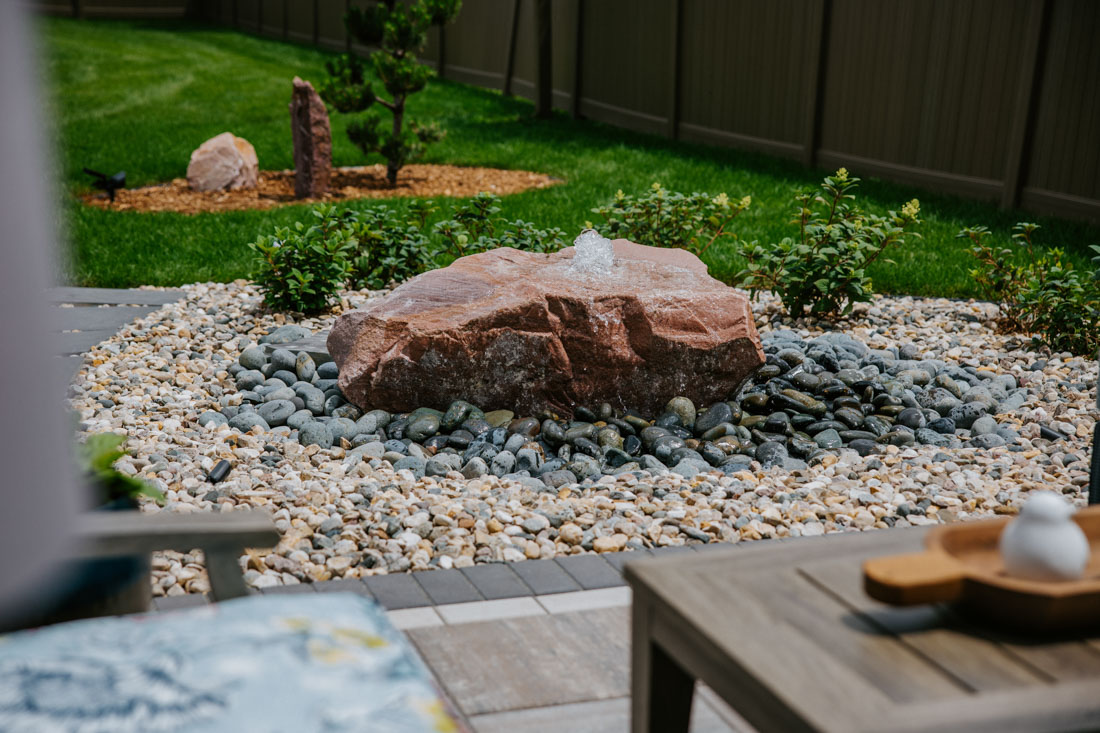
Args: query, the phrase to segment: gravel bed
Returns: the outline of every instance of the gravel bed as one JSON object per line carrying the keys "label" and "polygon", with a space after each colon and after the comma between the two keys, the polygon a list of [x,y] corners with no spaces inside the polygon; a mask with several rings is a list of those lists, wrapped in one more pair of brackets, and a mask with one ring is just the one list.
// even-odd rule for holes
{"label": "gravel bed", "polygon": [[[235,376],[242,351],[289,322],[261,311],[258,291],[240,282],[185,286],[185,298],[133,323],[92,351],[74,385],[71,402],[84,432],[125,432],[133,457],[118,462],[119,470],[154,481],[169,499],[164,509],[145,503],[144,511],[230,511],[238,507],[264,507],[273,513],[283,538],[278,547],[241,557],[248,584],[258,587],[385,573],[699,542],[726,542],[938,523],[1015,512],[1032,489],[1059,489],[1079,506],[1085,502],[1096,363],[1069,355],[1032,352],[1028,339],[994,330],[996,307],[988,303],[882,296],[833,328],[787,319],[768,295],[753,305],[770,362],[748,391],[761,393],[758,424],[720,439],[729,455],[714,457],[697,444],[663,441],[681,452],[674,464],[643,463],[624,472],[551,486],[539,477],[487,472],[467,479],[458,469],[425,476],[418,460],[397,471],[365,438],[354,448],[302,445],[295,429],[253,426],[247,434],[202,414],[243,405]],[[907,363],[892,365],[892,379],[919,396],[954,387],[961,405],[982,403],[990,415],[962,416],[959,404],[881,404],[895,421],[921,427],[875,426],[893,436],[879,443],[866,430],[817,425],[809,443],[795,444],[802,453],[780,454],[773,436],[809,428],[808,416],[792,427],[767,421],[776,403],[764,400],[787,380],[813,394],[812,370],[798,370],[792,347],[805,356],[829,329],[825,340],[847,343],[853,359],[866,346],[867,355],[841,367],[864,366],[890,349]],[[159,596],[209,590],[198,554],[162,553],[154,557],[154,593]],[[205,475],[222,458],[234,464],[227,480],[211,485]],[[336,313],[296,323],[310,333],[330,327]],[[351,309],[382,293],[350,292],[340,306]],[[966,428],[933,424],[954,409]],[[864,390],[869,373],[845,375],[854,390]],[[938,384],[929,372],[901,374],[934,362]],[[665,427],[679,437],[689,429],[671,423]]]}

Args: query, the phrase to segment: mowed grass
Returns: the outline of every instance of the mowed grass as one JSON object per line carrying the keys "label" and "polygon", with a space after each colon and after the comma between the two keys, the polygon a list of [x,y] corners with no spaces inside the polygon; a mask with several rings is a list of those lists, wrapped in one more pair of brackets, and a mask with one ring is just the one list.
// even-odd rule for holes
{"label": "mowed grass", "polygon": [[[183,177],[191,151],[209,137],[228,130],[251,141],[264,170],[293,166],[287,106],[293,75],[320,83],[328,53],[220,29],[179,24],[45,19],[40,28],[64,199],[64,232],[69,245],[68,277],[74,284],[108,287],[177,284],[248,277],[253,265],[247,243],[274,228],[308,218],[307,206],[192,216],[110,212],[78,204],[70,194],[88,189],[85,166],[111,173],[124,168],[132,187]],[[448,132],[445,140],[431,147],[424,161],[542,171],[563,179],[563,185],[504,198],[503,215],[575,233],[588,221],[600,221],[590,210],[610,199],[618,189],[639,194],[657,180],[669,189],[753,196],[753,206],[734,223],[740,240],[772,242],[792,234],[793,195],[815,188],[827,171],[805,169],[794,162],[722,148],[674,142],[557,114],[550,120],[533,120],[531,103],[470,86],[437,80],[408,104],[413,119],[436,122]],[[878,292],[957,297],[981,296],[968,274],[973,261],[957,232],[965,226],[988,225],[998,241],[1008,244],[1012,224],[1021,219],[1040,222],[1039,243],[1065,247],[1084,266],[1088,244],[1100,244],[1100,228],[1077,222],[997,210],[996,206],[885,182],[865,180],[856,193],[869,211],[885,212],[914,197],[922,202],[922,239],[890,252],[896,264],[876,263],[870,271]],[[714,276],[729,281],[743,265],[735,242],[708,251],[706,260]],[[356,165],[366,162],[345,136],[346,116],[332,115],[335,165]],[[389,202],[363,201],[344,204],[353,208],[408,205],[397,198]]]}

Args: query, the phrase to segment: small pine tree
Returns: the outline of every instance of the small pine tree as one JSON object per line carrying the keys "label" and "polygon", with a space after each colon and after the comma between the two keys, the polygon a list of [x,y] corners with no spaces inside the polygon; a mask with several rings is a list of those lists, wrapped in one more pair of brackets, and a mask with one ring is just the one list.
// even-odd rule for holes
{"label": "small pine tree", "polygon": [[366,111],[376,103],[390,112],[393,121],[388,130],[382,115],[373,110],[349,123],[347,129],[348,138],[365,154],[379,153],[387,160],[387,179],[391,187],[396,185],[398,170],[421,155],[426,145],[442,138],[443,133],[434,125],[420,125],[405,118],[405,107],[408,96],[422,90],[435,73],[417,61],[416,55],[424,46],[428,29],[433,25],[443,25],[456,19],[462,0],[379,0],[370,6],[350,8],[344,19],[350,36],[362,45],[375,45],[380,48],[371,54],[370,62],[389,99],[378,96],[367,79],[364,61],[351,54],[325,64],[330,78],[322,85],[321,97],[340,113],[357,113]]}

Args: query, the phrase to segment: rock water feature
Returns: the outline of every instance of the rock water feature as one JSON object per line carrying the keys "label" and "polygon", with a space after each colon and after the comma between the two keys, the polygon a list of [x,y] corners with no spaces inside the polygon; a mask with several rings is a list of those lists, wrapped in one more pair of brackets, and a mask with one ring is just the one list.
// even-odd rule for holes
{"label": "rock water feature", "polygon": [[[713,470],[729,475],[751,468],[801,470],[846,447],[865,457],[888,446],[995,447],[1017,443],[1016,429],[998,424],[992,415],[1011,412],[1027,397],[1013,377],[923,358],[913,345],[875,350],[840,332],[806,340],[790,330],[769,332],[761,347],[742,295],[706,277],[701,263],[689,253],[644,247],[586,232],[578,238],[575,249],[558,258],[501,250],[463,258],[449,268],[422,275],[365,308],[340,317],[329,339],[335,360],[319,363],[305,350],[247,348],[232,370],[243,404],[202,414],[199,423],[226,422],[234,429],[284,430],[304,445],[340,447],[420,476],[457,472],[467,479],[489,474],[514,479],[531,479],[548,487],[631,472],[676,473],[688,478]],[[643,296],[638,273],[674,287]],[[285,331],[267,337],[277,344],[302,333]],[[527,279],[517,278],[516,268],[529,268]],[[546,282],[565,283],[564,291],[551,289]],[[522,283],[519,289],[502,285],[515,279]]]}
{"label": "rock water feature", "polygon": [[576,406],[610,403],[616,411],[633,409],[656,416],[671,396],[683,395],[700,405],[731,396],[764,360],[746,294],[709,277],[705,265],[688,251],[649,247],[582,234],[577,245],[549,255],[501,248],[459,259],[448,267],[421,274],[364,308],[339,317],[328,339],[328,349],[340,368],[339,387],[348,400],[362,407],[403,413],[422,407],[445,411],[457,397],[486,409],[503,408],[534,416],[545,410],[565,418],[571,416]]}
{"label": "rock water feature", "polygon": [[347,401],[339,385],[339,371],[334,361],[317,364],[310,354],[277,348],[269,354],[259,346],[246,349],[231,371],[241,392],[242,405],[201,414],[199,424],[228,422],[231,427],[245,432],[255,427],[284,431],[305,445],[335,446],[406,469],[418,477],[458,471],[466,479],[490,474],[514,479],[537,479],[548,487],[636,471],[659,474],[671,471],[689,478],[715,469],[727,475],[753,468],[798,470],[846,447],[864,456],[881,452],[886,446],[995,447],[1015,444],[1019,436],[1013,427],[999,425],[992,415],[1011,412],[1027,397],[1013,377],[923,358],[908,348],[875,350],[841,333],[829,333],[808,341],[789,331],[769,332],[762,345],[767,359],[744,389],[727,400],[698,403],[685,396],[672,397],[655,414],[615,409],[607,402],[576,406],[571,420],[545,410],[527,415],[504,409],[485,411],[466,400],[452,400],[444,410],[421,406],[406,412],[364,410]]}
{"label": "rock water feature", "polygon": [[[256,414],[250,432],[231,428],[225,422],[263,407],[278,363],[291,388],[317,387],[326,401],[336,396],[321,336],[338,317],[332,313],[294,323],[260,308],[261,294],[253,285],[241,283],[186,285],[183,299],[136,321],[90,352],[71,389],[82,433],[125,432],[130,454],[115,465],[121,472],[150,481],[166,494],[168,512],[224,512],[260,506],[271,512],[283,538],[277,547],[248,553],[245,581],[254,588],[347,577],[705,542],[730,542],[964,521],[1016,512],[1033,490],[1056,490],[1081,506],[1088,481],[1088,439],[1095,425],[1095,363],[1066,354],[1036,353],[1024,338],[996,331],[994,305],[933,299],[880,296],[844,324],[844,335],[787,318],[773,295],[764,292],[753,309],[769,361],[734,400],[691,401],[696,413],[689,438],[682,438],[691,409],[682,399],[644,415],[646,428],[619,409],[606,421],[598,401],[531,436],[509,431],[508,415],[485,407],[484,421],[502,427],[515,452],[493,445],[494,427],[478,449],[498,454],[487,460],[438,442],[469,439],[461,427],[420,410],[422,437],[410,434],[407,414],[362,416],[352,422],[374,423],[376,431],[339,440],[329,448],[301,444],[301,428],[270,426]],[[833,434],[798,428],[821,409],[809,401],[804,408],[753,396],[792,388],[826,404],[824,419],[848,417],[842,398],[856,396],[865,418],[877,414],[897,433],[907,432],[885,399],[876,409],[875,393],[900,389],[901,400],[928,400],[937,380],[967,412],[986,412],[966,428],[937,434],[959,449],[921,443],[930,435],[912,427],[915,442],[899,447],[905,437],[877,438],[866,457],[857,452],[869,438],[833,427],[843,444],[805,458],[795,452],[808,435],[834,446]],[[616,419],[628,425],[643,446],[636,470],[583,478],[551,471],[564,445],[589,449],[593,428],[604,469],[624,457],[599,443],[621,435],[625,454],[636,444]],[[153,558],[155,596],[209,592],[199,556],[160,552]],[[676,463],[651,422],[680,421],[663,429],[707,460],[739,440],[741,449],[716,466],[683,452]],[[882,388],[848,385],[854,395],[830,396],[829,383],[853,378],[852,367]],[[509,474],[469,478],[443,467],[470,463]],[[385,298],[385,292],[348,291],[345,311]],[[344,404],[336,398],[308,423],[325,426]],[[216,484],[208,476],[223,459],[233,468]],[[557,446],[538,468],[526,468],[541,448]],[[567,464],[592,468],[583,451],[575,450]],[[950,413],[960,405],[937,393],[943,403],[929,408]],[[314,356],[312,377],[305,359],[297,374],[300,347]],[[770,430],[751,423],[773,417]],[[512,420],[539,415],[517,411]]]}

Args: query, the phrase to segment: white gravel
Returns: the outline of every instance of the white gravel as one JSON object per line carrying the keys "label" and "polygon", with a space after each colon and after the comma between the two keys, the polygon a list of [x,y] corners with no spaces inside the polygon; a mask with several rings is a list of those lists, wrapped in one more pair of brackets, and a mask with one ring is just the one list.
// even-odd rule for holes
{"label": "white gravel", "polygon": [[[885,455],[862,458],[847,450],[803,471],[747,470],[733,476],[625,475],[548,492],[490,476],[467,481],[458,474],[417,480],[407,471],[394,472],[388,463],[301,445],[278,434],[239,434],[225,426],[198,427],[197,416],[237,390],[226,369],[238,358],[245,338],[252,342],[287,320],[259,311],[260,295],[249,283],[186,285],[184,299],[135,322],[90,352],[74,384],[71,402],[86,433],[125,432],[132,457],[119,461],[118,469],[154,482],[168,497],[164,509],[146,501],[143,511],[215,512],[255,506],[272,512],[283,538],[277,548],[251,551],[240,560],[253,587],[502,561],[695,542],[700,538],[728,542],[946,522],[1016,512],[1030,489],[1058,489],[1078,505],[1086,503],[1089,445],[1095,415],[1096,363],[1069,355],[1033,352],[1025,336],[996,333],[993,304],[939,299],[880,297],[837,327],[875,348],[912,343],[927,357],[1016,376],[1029,395],[1024,405],[997,420],[1020,430],[1022,451],[888,447]],[[154,594],[169,595],[209,590],[199,554],[162,553],[154,559]],[[766,296],[754,305],[759,329],[790,328],[812,337],[825,329],[781,316],[774,298]],[[216,486],[205,482],[206,473],[221,458],[235,464],[229,478]],[[341,308],[355,307],[382,293],[348,292]],[[313,332],[330,326],[336,313],[298,322]],[[1039,437],[1040,422],[1070,436],[1054,444]],[[258,460],[267,451],[283,458],[271,468]],[[925,514],[902,514],[925,501]],[[1030,370],[1040,358],[1048,363],[1039,371]]]}

